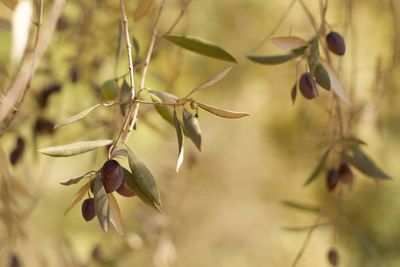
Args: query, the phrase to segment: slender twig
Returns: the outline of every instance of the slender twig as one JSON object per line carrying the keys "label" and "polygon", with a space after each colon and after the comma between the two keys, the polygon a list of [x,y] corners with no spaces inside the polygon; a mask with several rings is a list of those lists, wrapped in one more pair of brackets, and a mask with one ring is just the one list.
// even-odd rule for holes
{"label": "slender twig", "polygon": [[[145,82],[152,54],[153,54],[155,44],[157,36],[157,32],[161,16],[162,13],[164,8],[165,2],[165,0],[162,0],[153,28],[152,32],[152,36],[148,47],[146,56],[144,64],[141,78],[140,82],[139,89],[141,89],[145,87]],[[125,135],[122,142],[126,143],[129,138],[129,136],[136,122],[137,117],[139,108],[139,104],[140,103],[136,102],[133,105],[133,116],[128,130]]]}
{"label": "slender twig", "polygon": [[164,34],[165,35],[166,35],[170,34],[177,25],[184,15],[191,1],[192,0],[186,0],[183,4],[180,12],[178,16],[170,27]]}
{"label": "slender twig", "polygon": [[[36,64],[39,58],[38,52],[38,48],[41,26],[42,26],[43,18],[44,0],[40,0],[37,13],[37,20],[34,24],[36,25],[35,41],[34,42],[32,60],[25,88],[22,92],[20,97],[17,99],[15,104],[11,108],[12,110],[8,117],[4,123],[4,127],[1,129],[0,136],[1,137],[14,119],[25,97],[25,96],[31,85],[31,83]],[[6,100],[2,98],[2,102],[6,102]],[[18,80],[19,75],[17,75]]]}

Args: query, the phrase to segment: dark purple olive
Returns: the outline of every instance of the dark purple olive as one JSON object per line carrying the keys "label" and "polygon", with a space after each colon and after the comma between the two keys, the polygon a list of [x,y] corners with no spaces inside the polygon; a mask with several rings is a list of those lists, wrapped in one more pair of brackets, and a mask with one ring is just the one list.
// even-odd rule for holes
{"label": "dark purple olive", "polygon": [[104,186],[106,192],[109,193],[116,191],[121,185],[123,181],[123,170],[119,163],[117,161],[113,160],[109,160],[104,163],[104,164],[101,171],[102,177],[102,182]]}
{"label": "dark purple olive", "polygon": [[129,187],[125,182],[123,182],[120,187],[116,190],[119,194],[125,197],[131,197],[135,196],[135,194]]}
{"label": "dark purple olive", "polygon": [[333,53],[337,55],[342,56],[345,54],[346,47],[345,46],[345,42],[343,38],[339,33],[332,31],[326,35],[326,43],[329,50]]}
{"label": "dark purple olive", "polygon": [[19,160],[23,154],[25,146],[25,143],[23,138],[19,136],[17,139],[15,148],[14,149],[11,153],[10,156],[10,161],[12,165],[15,165]]}
{"label": "dark purple olive", "polygon": [[328,252],[328,259],[329,263],[333,266],[337,266],[339,261],[339,255],[336,249],[334,248],[330,248]]}
{"label": "dark purple olive", "polygon": [[312,99],[318,96],[318,92],[317,89],[316,84],[311,73],[310,72],[306,72],[301,75],[299,83],[299,87],[302,94],[306,99]]}
{"label": "dark purple olive", "polygon": [[39,105],[41,108],[45,108],[47,106],[49,99],[49,98],[51,95],[60,91],[62,86],[61,83],[57,82],[55,82],[53,83],[48,85],[44,88],[42,90],[38,96],[37,95],[37,100]]}
{"label": "dark purple olive", "polygon": [[326,184],[329,191],[333,191],[336,187],[338,183],[339,179],[339,174],[337,170],[333,168],[332,168],[328,170],[326,177]]}
{"label": "dark purple olive", "polygon": [[89,199],[85,199],[82,204],[82,210],[81,208],[83,219],[84,217],[85,221],[89,221],[93,219],[94,218],[96,214],[95,213],[94,199],[92,198],[87,198]]}
{"label": "dark purple olive", "polygon": [[38,117],[35,124],[35,132],[38,134],[50,134],[54,133],[54,122],[46,118],[40,117]]}
{"label": "dark purple olive", "polygon": [[354,176],[350,168],[347,163],[342,163],[339,168],[339,180],[343,183],[352,185],[354,178]]}

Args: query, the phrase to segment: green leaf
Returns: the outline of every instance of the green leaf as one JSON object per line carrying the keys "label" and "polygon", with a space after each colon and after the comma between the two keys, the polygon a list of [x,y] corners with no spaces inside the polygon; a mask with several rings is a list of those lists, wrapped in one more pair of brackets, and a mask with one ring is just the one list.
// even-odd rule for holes
{"label": "green leaf", "polygon": [[[154,104],[154,106],[156,110],[162,118],[172,125],[174,124],[173,113],[172,108],[166,105],[160,104]],[[158,96],[151,94],[151,98],[153,102],[159,103],[163,103],[163,102]]]}
{"label": "green leaf", "polygon": [[174,111],[174,125],[176,130],[178,142],[178,156],[176,168],[176,172],[179,172],[179,170],[183,162],[184,158],[184,148],[183,131],[180,123],[177,117],[176,111]]}
{"label": "green leaf", "polygon": [[300,54],[296,54],[292,53],[294,54],[279,55],[267,56],[247,56],[249,60],[250,60],[257,63],[270,65],[274,65],[283,63],[293,59],[299,56],[300,56]]}
{"label": "green leaf", "polygon": [[366,143],[362,140],[358,138],[351,136],[345,136],[347,137],[343,137],[338,140],[341,144],[348,145],[366,145]]}
{"label": "green leaf", "polygon": [[311,43],[310,49],[310,53],[308,57],[308,63],[310,70],[310,71],[313,75],[319,63],[319,57],[320,59],[319,51],[318,38],[314,38],[312,42]]}
{"label": "green leaf", "polygon": [[198,118],[195,116],[185,108],[183,108],[182,114],[183,124],[183,128],[185,135],[186,135],[191,139],[198,149],[200,152],[201,150],[201,144],[202,142],[201,131],[199,123]]}
{"label": "green leaf", "polygon": [[106,233],[109,229],[110,215],[110,210],[108,196],[103,185],[101,181],[101,176],[99,175],[94,179],[93,184],[94,204],[95,208],[95,212],[101,226]]}
{"label": "green leaf", "polygon": [[115,228],[119,235],[120,234],[122,236],[124,235],[124,231],[122,223],[121,214],[121,212],[117,202],[113,194],[111,193],[109,194],[108,195],[108,199],[110,211],[110,220],[112,224]]}
{"label": "green leaf", "polygon": [[120,95],[119,102],[121,103],[120,105],[120,109],[123,116],[125,116],[126,112],[126,108],[128,104],[127,101],[128,103],[131,99],[132,95],[131,89],[127,82],[124,80],[120,90]]}
{"label": "green leaf", "polygon": [[306,204],[300,203],[293,201],[284,200],[283,202],[282,200],[282,204],[287,207],[296,209],[304,211],[315,212],[320,212],[320,207],[313,205]]}
{"label": "green leaf", "polygon": [[322,64],[318,63],[314,73],[314,77],[315,77],[317,83],[323,88],[327,90],[330,90],[331,86],[331,84],[328,72],[325,69]]}
{"label": "green leaf", "polygon": [[291,90],[290,94],[291,96],[292,103],[294,106],[295,102],[297,95],[297,83],[295,83]]}
{"label": "green leaf", "polygon": [[76,178],[72,178],[66,181],[59,183],[66,186],[67,186],[75,184],[80,182],[83,178],[87,178],[89,179],[96,175],[96,173],[95,171],[91,171],[86,173],[85,174],[80,176]]}
{"label": "green leaf", "polygon": [[330,82],[332,91],[345,103],[350,106],[351,104],[350,99],[348,95],[335,70],[331,67],[329,63],[321,59],[320,62],[328,73],[329,75]]}
{"label": "green leaf", "polygon": [[112,144],[113,140],[96,140],[94,141],[82,141],[65,145],[60,146],[56,146],[39,149],[38,151],[46,155],[54,157],[67,157],[75,155],[80,154],[93,150],[97,148],[106,146]]}
{"label": "green leaf", "polygon": [[344,158],[351,164],[360,171],[366,175],[373,178],[378,179],[390,179],[392,178],[388,175],[377,166],[373,160],[362,151],[359,147],[359,146],[354,145],[350,147],[350,148],[352,152],[352,155],[344,154]]}
{"label": "green leaf", "polygon": [[162,100],[162,102],[169,104],[173,104],[176,103],[177,99],[178,100],[180,99],[176,96],[172,94],[165,92],[163,92],[155,90],[148,90],[148,92],[152,95],[157,96],[158,98]]}
{"label": "green leaf", "polygon": [[64,213],[65,216],[81,199],[85,196],[89,189],[91,185],[91,181],[88,182],[78,190],[78,192],[74,195],[66,209]]}
{"label": "green leaf", "polygon": [[116,82],[113,80],[107,80],[107,81],[103,83],[100,89],[100,94],[103,99],[107,101],[112,101],[116,99],[117,97],[117,91]]}
{"label": "green leaf", "polygon": [[82,119],[88,115],[95,109],[100,106],[101,106],[101,104],[97,104],[93,106],[73,116],[58,124],[54,127],[55,129],[63,126],[71,124]]}
{"label": "green leaf", "polygon": [[235,58],[223,49],[214,44],[208,42],[194,37],[181,36],[175,35],[165,35],[164,38],[177,45],[187,50],[206,56],[227,61],[232,62],[237,62]]}
{"label": "green leaf", "polygon": [[149,170],[142,162],[138,161],[131,150],[128,148],[128,156],[129,164],[131,171],[124,169],[124,177],[125,181],[131,190],[144,202],[158,211],[161,212],[161,200],[160,196],[155,180],[153,176]]}
{"label": "green leaf", "polygon": [[313,182],[319,175],[322,171],[323,170],[327,159],[331,150],[332,146],[328,148],[321,158],[320,161],[313,171],[309,177],[303,185],[304,186],[306,186]]}
{"label": "green leaf", "polygon": [[208,80],[195,87],[185,98],[187,98],[193,94],[197,92],[205,89],[213,85],[222,79],[230,72],[233,67],[234,66],[232,66],[225,69],[219,73]]}
{"label": "green leaf", "polygon": [[204,110],[205,110],[213,114],[224,118],[235,119],[244,117],[249,115],[248,113],[232,111],[224,110],[210,106],[209,105],[197,102],[198,106]]}
{"label": "green leaf", "polygon": [[299,37],[293,36],[284,36],[282,37],[272,37],[271,39],[272,43],[273,43],[278,47],[285,50],[293,50],[301,48],[305,46],[307,46],[307,42],[303,39]]}

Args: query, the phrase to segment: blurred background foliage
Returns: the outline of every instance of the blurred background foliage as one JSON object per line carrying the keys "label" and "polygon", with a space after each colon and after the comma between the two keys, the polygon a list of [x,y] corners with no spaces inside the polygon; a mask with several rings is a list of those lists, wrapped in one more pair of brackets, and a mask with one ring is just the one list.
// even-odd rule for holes
{"label": "blurred background foliage", "polygon": [[[268,41],[255,53],[253,49],[279,22],[280,17],[291,1],[232,0],[228,1],[193,1],[174,32],[202,38],[218,44],[237,58],[238,64],[225,79],[197,96],[197,100],[228,109],[250,112],[251,116],[238,120],[224,120],[201,111],[199,118],[203,134],[203,150],[200,154],[190,142],[186,142],[186,159],[179,175],[174,172],[177,150],[175,130],[158,116],[151,106],[142,106],[136,131],[131,136],[129,145],[155,175],[162,196],[165,215],[157,214],[135,198],[119,198],[126,237],[119,237],[114,230],[104,234],[96,221],[84,222],[79,205],[64,217],[64,209],[79,186],[62,187],[59,182],[100,167],[107,157],[107,151],[103,149],[71,158],[51,159],[37,153],[37,148],[83,140],[113,138],[123,121],[118,108],[99,109],[79,123],[61,128],[50,134],[34,134],[35,122],[39,116],[58,122],[101,101],[97,91],[102,82],[115,77],[114,69],[120,12],[118,1],[87,1],[69,0],[66,4],[56,32],[35,76],[22,108],[8,131],[1,139],[1,145],[7,155],[13,150],[17,136],[23,136],[26,142],[26,150],[20,162],[11,168],[14,177],[28,192],[15,185],[11,207],[16,212],[11,219],[4,210],[6,201],[2,199],[0,234],[0,266],[8,266],[10,252],[18,255],[23,266],[290,266],[306,236],[306,231],[295,232],[284,230],[286,226],[309,226],[314,222],[316,214],[283,207],[281,200],[291,200],[324,207],[326,221],[335,217],[338,195],[326,193],[324,178],[305,189],[302,185],[324,151],[332,127],[328,111],[332,96],[325,92],[312,102],[299,97],[295,105],[291,105],[290,90],[296,78],[295,61],[274,67],[250,63],[245,56],[249,54],[274,54],[282,52]],[[298,266],[330,266],[325,255],[335,241],[341,257],[341,266],[398,266],[400,262],[399,201],[400,184],[396,178],[400,173],[398,161],[400,122],[398,66],[396,61],[391,71],[378,72],[389,68],[400,46],[393,41],[398,33],[398,14],[389,1],[368,0],[362,1],[341,0],[330,2],[327,19],[333,29],[344,34],[348,49],[342,63],[341,75],[347,88],[351,87],[355,95],[354,108],[360,110],[358,124],[354,126],[355,134],[368,143],[368,152],[395,180],[376,183],[357,172],[355,185],[343,195],[340,221],[335,234],[332,225],[316,229]],[[146,86],[183,96],[192,88],[226,67],[228,63],[186,52],[161,39],[152,59]],[[139,44],[138,61],[144,58],[158,2],[154,3],[147,15],[135,22],[134,11],[139,1],[127,1],[130,31]],[[13,74],[8,67],[11,39],[9,22],[12,12],[0,3],[0,87],[4,90]],[[296,4],[279,28],[275,35],[294,35],[309,39],[315,34],[300,5]],[[170,0],[161,18],[160,34],[166,31],[179,13],[183,2]],[[40,108],[37,99],[43,89],[59,83],[61,90],[51,96],[46,108]],[[124,48],[116,76],[127,73],[127,56]],[[348,3],[352,3],[352,23],[350,32],[343,32],[348,15]],[[318,1],[304,1],[318,19]],[[45,0],[45,19],[50,11]]]}

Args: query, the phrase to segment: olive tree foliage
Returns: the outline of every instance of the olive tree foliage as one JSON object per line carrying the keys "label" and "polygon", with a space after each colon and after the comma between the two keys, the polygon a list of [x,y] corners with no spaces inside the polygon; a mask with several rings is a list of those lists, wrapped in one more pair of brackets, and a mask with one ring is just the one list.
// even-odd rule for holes
{"label": "olive tree foliage", "polygon": [[[21,164],[27,143],[32,144],[36,156],[71,157],[103,148],[107,149],[107,160],[98,168],[89,168],[81,176],[68,179],[60,184],[67,186],[80,186],[65,210],[65,214],[81,201],[82,216],[87,221],[97,218],[101,228],[107,232],[112,225],[120,235],[124,235],[123,221],[115,194],[142,201],[157,212],[163,213],[162,201],[157,185],[157,179],[141,159],[139,151],[129,147],[128,142],[139,131],[143,109],[149,107],[171,126],[170,130],[176,133],[176,173],[185,162],[184,143],[190,140],[200,152],[203,144],[200,123],[200,113],[205,112],[227,119],[239,119],[250,115],[245,112],[227,110],[196,100],[196,96],[206,89],[218,88],[218,84],[237,64],[236,58],[218,44],[174,31],[189,7],[191,0],[182,1],[179,13],[175,19],[161,25],[167,1],[140,0],[136,6],[123,0],[111,2],[102,0],[97,3],[73,2],[84,14],[83,21],[67,20],[61,16],[65,4],[64,0],[56,0],[52,2],[21,0],[0,0],[13,14],[9,25],[12,36],[9,66],[0,65],[1,76],[0,137],[11,136],[15,139],[15,146],[9,154],[0,146],[2,212],[11,239],[24,233],[17,222],[30,214],[14,208],[20,197],[32,197],[30,192],[10,170],[9,165]],[[346,57],[348,49],[344,34],[332,27],[325,18],[329,8],[328,0],[320,0],[320,14],[313,14],[302,0],[292,0],[276,29],[265,38],[246,58],[254,63],[268,65],[281,64],[290,61],[296,61],[296,76],[289,94],[294,105],[299,92],[306,99],[311,101],[318,97],[327,97],[321,90],[329,92],[331,100],[329,109],[333,131],[318,163],[304,182],[304,186],[308,186],[321,176],[325,177],[328,194],[340,195],[352,186],[354,179],[353,170],[357,170],[376,182],[392,178],[380,168],[366,152],[367,141],[358,136],[355,130],[357,110],[352,108],[357,101],[341,79],[341,57]],[[48,85],[35,93],[35,112],[21,113],[20,108],[28,99],[32,79],[47,74],[51,76],[52,70],[45,67],[58,54],[49,48],[52,38],[59,31],[78,43],[76,53],[69,59],[67,76],[71,84],[83,83],[90,88],[95,103],[62,120],[56,121],[47,117],[44,112],[53,96],[62,90],[63,84],[57,81],[49,81]],[[189,85],[185,95],[174,95],[166,88],[153,88],[147,84],[148,68],[157,60],[157,52],[173,45],[201,56],[208,57],[211,63],[217,60],[226,62],[226,67],[197,85]],[[101,126],[103,135],[89,140],[77,139],[69,143],[56,143],[46,147],[36,147],[41,136],[52,136],[64,129],[79,124]],[[323,207],[292,201],[283,201],[284,206],[318,214],[313,224],[305,228],[294,226],[290,230],[298,231],[307,230],[307,236],[292,266],[296,266],[302,255],[313,231],[320,226],[331,225],[334,232],[339,223],[340,209],[336,218],[326,218]],[[312,37],[307,39],[294,34],[287,36],[275,36],[276,31],[284,19],[290,19],[290,11],[295,4],[301,5],[310,20]],[[94,40],[104,47],[111,41],[114,49],[105,49],[114,57],[113,76],[100,81],[84,77],[88,73],[93,73],[104,64],[90,49]],[[118,14],[119,19],[105,26],[118,30],[118,36],[88,36],[97,34],[91,29],[91,20],[100,15],[94,12],[94,7]],[[283,50],[281,55],[260,55],[256,52],[267,40]],[[335,243],[327,252],[328,261],[335,267],[339,261],[339,254]],[[152,19],[148,32],[131,26],[145,17]],[[28,124],[32,125],[29,136],[21,134],[19,127]],[[147,37],[146,49],[138,40],[141,33]],[[103,120],[96,118],[96,113],[104,116]],[[121,167],[121,162],[126,162],[129,168]],[[79,54],[88,51],[84,58]]]}

